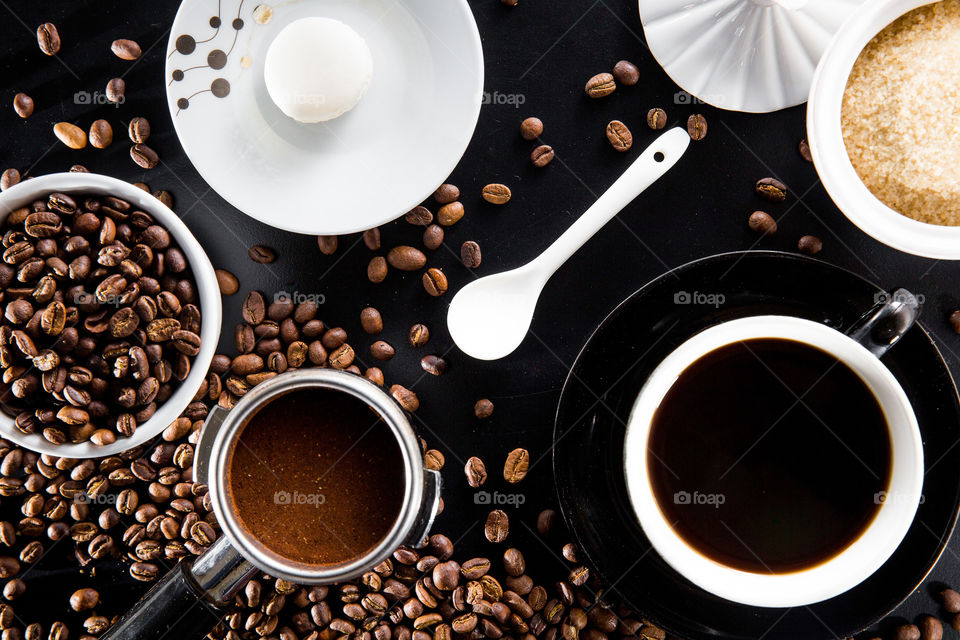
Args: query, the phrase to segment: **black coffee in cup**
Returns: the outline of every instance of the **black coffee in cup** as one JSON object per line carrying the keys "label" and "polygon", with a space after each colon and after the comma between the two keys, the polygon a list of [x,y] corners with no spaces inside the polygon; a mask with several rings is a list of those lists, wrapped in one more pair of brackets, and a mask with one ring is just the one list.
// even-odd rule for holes
{"label": "black coffee in cup", "polygon": [[761,573],[783,573],[810,568],[833,558],[861,536],[877,514],[891,480],[892,444],[886,418],[874,393],[848,365],[820,349],[794,340],[758,338],[723,346],[699,358],[679,375],[654,414],[648,440],[647,463],[655,500],[668,523],[685,542],[705,556],[732,568]]}

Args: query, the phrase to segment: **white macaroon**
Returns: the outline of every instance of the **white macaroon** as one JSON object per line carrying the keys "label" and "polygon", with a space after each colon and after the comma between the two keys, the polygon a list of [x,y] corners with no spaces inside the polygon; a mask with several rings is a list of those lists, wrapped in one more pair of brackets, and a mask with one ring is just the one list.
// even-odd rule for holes
{"label": "white macaroon", "polygon": [[295,21],[281,30],[269,47],[265,60],[264,77],[267,90],[272,100],[287,116],[304,123],[317,123],[337,118],[355,107],[367,91],[373,73],[373,60],[365,40],[351,27],[338,20],[320,17],[310,17]]}

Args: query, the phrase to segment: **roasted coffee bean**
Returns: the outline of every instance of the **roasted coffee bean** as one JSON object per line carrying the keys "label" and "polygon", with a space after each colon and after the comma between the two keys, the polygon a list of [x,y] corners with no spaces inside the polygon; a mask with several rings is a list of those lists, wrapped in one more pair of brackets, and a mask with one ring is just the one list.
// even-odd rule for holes
{"label": "roasted coffee bean", "polygon": [[376,359],[382,361],[386,361],[392,359],[395,354],[394,348],[388,343],[382,340],[378,340],[371,345],[370,350],[372,356]]}
{"label": "roasted coffee bean", "polygon": [[418,270],[424,267],[426,262],[426,256],[416,248],[404,245],[400,245],[392,249],[388,252],[387,259],[391,267],[404,271],[413,271]]}
{"label": "roasted coffee bean", "polygon": [[591,77],[587,82],[585,86],[586,95],[592,98],[601,98],[609,95],[616,90],[616,84],[614,76],[612,74],[604,72]]}
{"label": "roasted coffee bean", "polygon": [[334,235],[326,235],[324,236],[318,236],[317,241],[318,247],[323,255],[332,255],[336,252],[338,245],[338,237]]}
{"label": "roasted coffee bean", "polygon": [[528,117],[521,123],[520,132],[523,139],[531,141],[536,139],[543,134],[544,126],[541,120],[535,117]]}
{"label": "roasted coffee bean", "polygon": [[822,250],[822,241],[817,236],[809,235],[805,235],[800,238],[798,242],[798,250],[803,253],[810,255],[814,255],[818,253]]}
{"label": "roasted coffee bean", "polygon": [[130,155],[134,162],[144,169],[151,169],[157,166],[159,162],[159,158],[156,152],[152,149],[144,144],[134,144],[130,149]]}
{"label": "roasted coffee bean", "polygon": [[485,185],[481,194],[484,200],[490,203],[499,205],[506,204],[511,199],[512,193],[510,189],[505,185],[497,183]]}
{"label": "roasted coffee bean", "polygon": [[61,45],[61,39],[57,27],[52,23],[47,22],[39,26],[37,30],[37,36],[38,44],[42,52],[49,56],[55,55],[59,52]]}
{"label": "roasted coffee bean", "polygon": [[626,60],[619,60],[612,71],[617,83],[627,86],[632,86],[636,85],[640,77],[640,72],[638,67],[634,64]]}
{"label": "roasted coffee bean", "polygon": [[376,251],[380,249],[381,245],[381,236],[379,228],[373,228],[363,232],[362,236],[365,246],[372,251]]}
{"label": "roasted coffee bean", "polygon": [[430,224],[425,230],[423,236],[423,243],[426,248],[434,251],[442,245],[444,237],[444,232],[442,227],[436,224]]}
{"label": "roasted coffee bean", "polygon": [[953,589],[948,588],[940,591],[940,601],[945,611],[952,614],[960,613],[960,593],[959,593]]}
{"label": "roasted coffee bean", "polygon": [[370,281],[374,283],[380,283],[384,281],[388,272],[387,261],[381,256],[377,256],[372,258],[367,267],[367,276]]}
{"label": "roasted coffee bean", "polygon": [[475,416],[479,419],[487,419],[492,415],[494,407],[493,403],[488,399],[484,398],[479,400],[475,403],[474,410]]}
{"label": "roasted coffee bean", "polygon": [[433,196],[435,201],[440,204],[443,205],[451,203],[459,199],[460,195],[460,190],[453,184],[446,183],[438,187]]}
{"label": "roasted coffee bean", "polygon": [[487,473],[485,465],[479,457],[473,456],[468,459],[464,469],[468,485],[472,488],[478,488],[486,482],[487,478]]}
{"label": "roasted coffee bean", "polygon": [[555,153],[552,147],[548,145],[540,145],[531,152],[531,160],[535,167],[544,167],[550,163],[554,159]]}
{"label": "roasted coffee bean", "polygon": [[432,223],[434,215],[427,208],[421,205],[414,208],[405,215],[406,222],[418,226],[426,226]]}
{"label": "roasted coffee bean", "polygon": [[755,186],[755,191],[757,195],[766,200],[773,202],[782,202],[786,199],[787,191],[787,186],[775,178],[769,177],[758,180]]}
{"label": "roasted coffee bean", "polygon": [[236,277],[231,272],[221,269],[217,269],[215,272],[218,284],[218,287],[222,295],[230,296],[236,294],[239,289],[239,282]]}
{"label": "roasted coffee bean", "polygon": [[124,101],[125,97],[125,91],[126,87],[124,79],[118,77],[110,80],[106,87],[105,94],[108,100],[113,103],[120,103]]}
{"label": "roasted coffee bean", "polygon": [[441,226],[446,227],[454,225],[463,218],[465,210],[463,204],[458,201],[456,201],[442,206],[437,213],[437,221]]}
{"label": "roasted coffee bean", "polygon": [[942,640],[943,634],[943,627],[941,622],[935,617],[927,615],[921,618],[919,626],[920,630],[920,636],[921,640]]}
{"label": "roasted coffee bean", "polygon": [[508,455],[506,459],[503,471],[503,477],[509,483],[514,484],[518,483],[524,479],[528,471],[530,459],[529,453],[526,449],[518,448],[511,451]]}
{"label": "roasted coffee bean", "polygon": [[81,149],[87,146],[87,134],[79,127],[73,124],[66,122],[60,122],[54,125],[54,132],[56,137],[65,145],[72,149]]}
{"label": "roasted coffee bean", "polygon": [[276,252],[270,248],[262,245],[254,245],[248,249],[248,257],[253,261],[260,264],[268,264],[274,262],[276,259]]}
{"label": "roasted coffee bean", "polygon": [[20,182],[21,178],[20,172],[16,169],[12,168],[4,171],[0,177],[0,191],[6,190]]}
{"label": "roasted coffee bean", "polygon": [[408,340],[412,347],[419,347],[423,346],[428,342],[430,334],[428,328],[422,324],[414,324],[408,333]]}
{"label": "roasted coffee bean", "polygon": [[82,588],[74,592],[70,598],[70,605],[73,610],[78,612],[90,610],[96,607],[100,600],[99,594],[95,589],[89,588]]}
{"label": "roasted coffee bean", "polygon": [[366,307],[361,311],[360,318],[362,328],[367,334],[376,335],[382,331],[383,327],[383,323],[381,315],[379,311],[372,307]]}
{"label": "roasted coffee bean", "polygon": [[144,144],[150,136],[151,132],[150,122],[145,118],[139,116],[132,118],[128,126],[128,135],[130,140],[136,144]]}
{"label": "roasted coffee bean", "polygon": [[504,552],[503,561],[505,570],[509,576],[517,577],[523,575],[526,569],[525,561],[521,552],[515,548],[510,548]]}
{"label": "roasted coffee bean", "polygon": [[649,128],[653,130],[661,130],[667,125],[667,114],[662,108],[653,108],[648,111],[646,121]]}
{"label": "roasted coffee bean", "polygon": [[343,344],[334,350],[329,356],[328,361],[331,367],[338,369],[345,369],[352,365],[355,355],[353,348],[348,344]]}
{"label": "roasted coffee bean", "polygon": [[766,236],[772,235],[776,232],[778,227],[776,222],[771,215],[763,211],[755,211],[750,216],[748,220],[748,225],[750,229],[759,234]]}
{"label": "roasted coffee bean", "polygon": [[482,257],[479,245],[473,241],[466,241],[461,245],[460,254],[462,263],[467,267],[473,269],[479,267],[481,263]]}
{"label": "roasted coffee bean", "polygon": [[895,627],[894,636],[895,640],[920,640],[921,636],[920,630],[916,625],[910,624],[903,624]]}
{"label": "roasted coffee bean", "polygon": [[444,273],[438,268],[430,268],[422,275],[422,281],[424,288],[429,295],[433,297],[438,297],[444,295],[448,288],[448,282]]}
{"label": "roasted coffee bean", "polygon": [[263,294],[257,291],[251,291],[245,298],[241,308],[241,315],[244,321],[251,325],[257,325],[263,322],[266,318],[266,314],[267,306]]}
{"label": "roasted coffee bean", "polygon": [[416,394],[412,391],[401,385],[395,384],[390,387],[390,394],[405,411],[414,412],[419,408],[419,400]]}
{"label": "roasted coffee bean", "polygon": [[622,152],[628,151],[632,147],[633,141],[633,136],[629,129],[625,124],[618,120],[613,120],[606,126],[606,136],[612,147],[616,150]]}
{"label": "roasted coffee bean", "polygon": [[499,543],[505,540],[509,532],[509,520],[507,515],[504,511],[497,509],[488,514],[484,527],[484,533],[487,540],[493,543]]}
{"label": "roasted coffee bean", "polygon": [[694,114],[689,117],[687,121],[687,130],[689,135],[692,140],[697,141],[703,140],[707,134],[707,119],[701,114]]}
{"label": "roasted coffee bean", "polygon": [[103,119],[98,119],[91,124],[89,132],[89,141],[92,146],[101,149],[108,147],[113,141],[113,130],[109,122]]}
{"label": "roasted coffee bean", "polygon": [[141,46],[135,41],[128,39],[116,39],[111,45],[111,51],[119,58],[123,60],[130,61],[137,60],[142,54]]}
{"label": "roasted coffee bean", "polygon": [[802,139],[798,145],[798,151],[801,156],[805,161],[809,162],[813,162],[812,152],[806,139]]}
{"label": "roasted coffee bean", "polygon": [[423,370],[435,376],[439,376],[443,374],[447,371],[448,365],[446,361],[442,357],[434,355],[426,355],[421,360],[421,366]]}
{"label": "roasted coffee bean", "polygon": [[28,95],[22,92],[16,94],[13,102],[14,110],[20,117],[25,119],[31,116],[35,107],[34,100]]}

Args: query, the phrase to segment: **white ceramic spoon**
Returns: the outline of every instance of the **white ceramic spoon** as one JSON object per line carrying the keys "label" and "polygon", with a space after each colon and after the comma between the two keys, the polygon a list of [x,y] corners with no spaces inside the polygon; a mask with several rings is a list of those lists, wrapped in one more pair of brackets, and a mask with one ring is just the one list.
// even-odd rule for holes
{"label": "white ceramic spoon", "polygon": [[447,318],[450,335],[461,350],[476,359],[493,360],[507,356],[519,346],[528,331],[541,290],[553,273],[589,239],[644,190],[667,172],[680,159],[690,142],[689,134],[681,128],[675,128],[662,135],[646,149],[610,188],[542,254],[524,266],[505,272],[477,279],[460,290],[451,301]]}

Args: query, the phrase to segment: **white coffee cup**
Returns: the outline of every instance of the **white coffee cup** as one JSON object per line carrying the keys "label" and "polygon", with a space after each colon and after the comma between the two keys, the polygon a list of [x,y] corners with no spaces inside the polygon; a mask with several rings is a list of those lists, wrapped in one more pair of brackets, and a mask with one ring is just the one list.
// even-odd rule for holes
{"label": "white coffee cup", "polygon": [[[651,374],[636,399],[627,423],[624,464],[629,498],[641,526],[655,551],[675,570],[695,585],[724,599],[748,605],[766,607],[790,607],[806,605],[832,598],[858,585],[882,566],[900,545],[912,523],[921,499],[924,470],[922,441],[916,417],[907,396],[894,376],[873,352],[858,341],[826,325],[795,317],[767,315],[730,320],[706,329],[687,340],[662,361]],[[656,410],[681,373],[700,358],[721,347],[746,340],[767,338],[797,341],[829,353],[852,369],[875,395],[888,425],[891,441],[892,463],[889,487],[878,499],[879,506],[875,517],[858,538],[837,555],[813,567],[786,573],[755,573],[727,566],[696,551],[672,528],[657,503],[650,480],[647,461],[648,437]],[[815,462],[811,464],[811,473],[817,473]]]}

